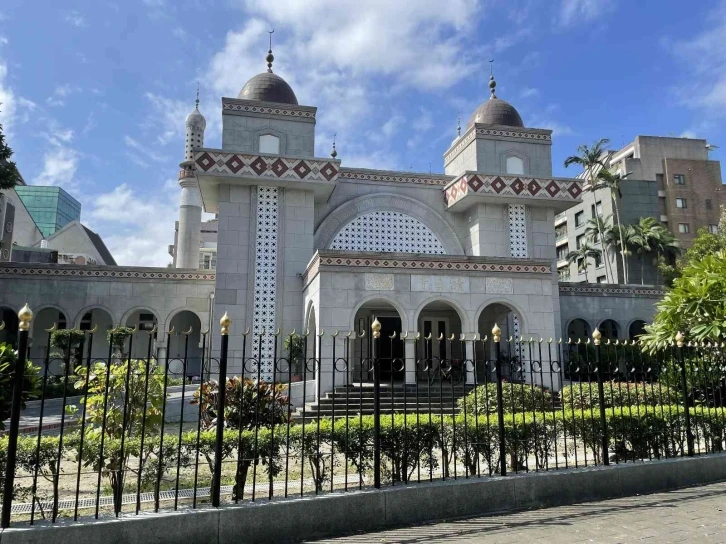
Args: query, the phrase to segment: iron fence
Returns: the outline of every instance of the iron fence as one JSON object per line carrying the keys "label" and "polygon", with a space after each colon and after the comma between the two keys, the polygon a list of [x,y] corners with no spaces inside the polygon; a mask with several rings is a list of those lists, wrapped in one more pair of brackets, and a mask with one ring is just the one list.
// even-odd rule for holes
{"label": "iron fence", "polygon": [[[50,520],[129,515],[170,509],[216,507],[225,504],[453,479],[484,478],[520,472],[562,470],[603,464],[640,462],[721,452],[726,448],[726,367],[721,346],[686,344],[680,335],[672,347],[649,355],[634,341],[603,340],[597,330],[591,339],[575,342],[504,338],[496,325],[489,335],[427,336],[405,333],[382,337],[377,319],[369,332],[290,334],[244,332],[241,352],[230,355],[230,320],[223,317],[216,355],[208,357],[209,332],[201,334],[202,361],[190,362],[189,331],[118,331],[83,331],[82,350],[69,343],[63,353],[51,354],[51,329],[44,359],[27,359],[28,331],[32,313],[21,310],[16,367],[5,371],[12,393],[8,429],[0,441],[0,466],[3,470],[2,525]],[[155,347],[168,346],[177,333],[186,336],[183,357],[154,359]],[[91,357],[94,342],[101,333],[108,339],[108,352],[104,358]],[[141,342],[147,356],[133,360],[128,354]],[[188,365],[199,364],[199,380],[189,382]],[[48,400],[47,389],[60,382],[60,397]],[[39,399],[30,401],[28,392],[37,387]]]}

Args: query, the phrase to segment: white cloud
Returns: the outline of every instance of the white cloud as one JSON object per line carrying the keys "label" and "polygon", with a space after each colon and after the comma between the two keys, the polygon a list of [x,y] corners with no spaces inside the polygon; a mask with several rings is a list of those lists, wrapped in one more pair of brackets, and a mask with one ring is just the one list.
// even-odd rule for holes
{"label": "white cloud", "polygon": [[130,136],[126,135],[124,141],[127,147],[128,147],[137,153],[141,155],[140,160],[147,158],[157,162],[163,163],[169,161],[168,157],[159,154],[153,151],[153,147],[141,144],[141,143]]}
{"label": "white cloud", "polygon": [[675,89],[677,95],[684,104],[701,110],[708,115],[720,117],[726,116],[726,50],[723,46],[726,41],[726,1],[722,1],[714,11],[710,13],[706,27],[702,32],[689,39],[675,41],[669,46],[672,52],[692,73],[691,77],[685,78],[689,83]]}
{"label": "white cloud", "polygon": [[79,28],[86,26],[86,20],[80,12],[75,10],[68,12],[65,16],[65,21],[74,26]]}
{"label": "white cloud", "polygon": [[[178,214],[178,191],[159,191],[160,196],[139,194],[126,184],[120,184],[110,191],[93,197],[88,204],[87,216],[101,235],[117,262],[122,265],[151,266],[165,266],[172,261],[166,247],[173,242],[174,224]],[[179,187],[174,180],[166,180],[162,187]]]}
{"label": "white cloud", "polygon": [[559,23],[563,26],[570,26],[593,21],[608,12],[613,8],[614,0],[562,0],[559,13]]}
{"label": "white cloud", "polygon": [[0,45],[6,45],[9,43],[7,38],[5,36],[1,36],[0,34]]}
{"label": "white cloud", "polygon": [[46,99],[46,103],[50,106],[64,106],[66,98],[71,95],[79,92],[82,90],[80,88],[74,85],[67,84],[56,87],[51,95]]}
{"label": "white cloud", "polygon": [[[187,102],[168,98],[152,93],[146,93],[146,97],[151,103],[153,114],[147,118],[144,129],[157,131],[157,142],[162,145],[166,145],[170,142],[175,139],[183,141],[185,133],[185,122],[186,116],[193,110],[193,102]],[[179,154],[183,154],[181,150]]]}
{"label": "white cloud", "polygon": [[68,147],[60,145],[56,145],[44,154],[43,161],[43,169],[39,175],[33,180],[33,184],[40,185],[58,185],[71,190],[77,187],[77,183],[74,182],[74,177],[78,167],[79,156],[78,152]]}
{"label": "white cloud", "polygon": [[8,136],[12,135],[14,124],[27,122],[29,118],[29,112],[35,109],[36,105],[35,103],[22,97],[17,96],[7,81],[7,64],[0,62],[0,124],[2,124],[4,133]]}

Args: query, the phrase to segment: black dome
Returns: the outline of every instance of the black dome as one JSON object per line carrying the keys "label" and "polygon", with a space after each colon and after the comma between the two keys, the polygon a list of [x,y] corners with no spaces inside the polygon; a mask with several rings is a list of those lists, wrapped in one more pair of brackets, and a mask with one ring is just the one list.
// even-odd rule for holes
{"label": "black dome", "polygon": [[251,78],[243,87],[238,96],[239,99],[263,101],[297,105],[298,102],[294,92],[287,82],[279,76],[271,72],[263,72]]}
{"label": "black dome", "polygon": [[501,125],[513,127],[524,127],[524,124],[519,113],[512,105],[505,101],[497,98],[490,98],[477,107],[470,118],[467,126],[469,127],[476,123],[494,125]]}

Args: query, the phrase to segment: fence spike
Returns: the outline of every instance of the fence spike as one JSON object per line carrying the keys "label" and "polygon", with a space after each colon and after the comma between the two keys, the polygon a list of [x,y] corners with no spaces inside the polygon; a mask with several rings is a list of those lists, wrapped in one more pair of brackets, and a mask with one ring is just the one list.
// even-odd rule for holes
{"label": "fence spike", "polygon": [[3,319],[1,322],[0,320],[0,331],[4,330],[5,326],[5,323]]}
{"label": "fence spike", "polygon": [[323,330],[322,328],[321,331],[317,336],[322,338],[324,336],[325,332],[324,328]]}
{"label": "fence spike", "polygon": [[449,338],[449,341],[454,341],[455,339],[455,335],[453,332]]}
{"label": "fence spike", "polygon": [[416,332],[415,340],[419,340],[421,338],[421,334],[420,332]]}
{"label": "fence spike", "polygon": [[[52,326],[50,328],[46,329],[45,328],[45,332],[51,333],[55,331],[57,326],[57,324],[55,321]],[[0,330],[3,330],[5,325],[3,320],[2,325],[1,327],[0,325]]]}
{"label": "fence spike", "polygon": [[[170,335],[174,333],[175,327],[173,324],[172,326],[167,332],[168,335]],[[118,325],[117,326],[118,328]]]}
{"label": "fence spike", "polygon": [[[150,331],[148,331],[148,333],[150,336],[156,333],[157,329],[157,325],[155,323],[154,325]],[[92,331],[89,332],[96,332],[96,331],[98,327],[97,323]]]}
{"label": "fence spike", "polygon": [[248,327],[243,334],[244,338],[245,337],[250,333],[250,328]]}
{"label": "fence spike", "polygon": [[364,329],[357,334],[359,334],[358,338],[364,338],[366,333],[365,329]]}
{"label": "fence spike", "polygon": [[181,333],[184,335],[187,336],[191,334],[193,329],[194,328],[190,325],[189,329],[186,331]]}
{"label": "fence spike", "polygon": [[389,335],[389,339],[395,339],[397,336],[397,334],[395,330],[394,330],[392,334],[393,335]]}
{"label": "fence spike", "polygon": [[93,333],[97,332],[98,328],[98,323],[96,323],[93,327],[93,328],[89,330],[89,333]]}
{"label": "fence spike", "polygon": [[334,338],[336,338],[339,334],[339,330],[336,329],[335,334],[334,332],[331,336]]}
{"label": "fence spike", "polygon": [[548,344],[552,344],[553,340],[553,339],[551,336],[548,340]]}

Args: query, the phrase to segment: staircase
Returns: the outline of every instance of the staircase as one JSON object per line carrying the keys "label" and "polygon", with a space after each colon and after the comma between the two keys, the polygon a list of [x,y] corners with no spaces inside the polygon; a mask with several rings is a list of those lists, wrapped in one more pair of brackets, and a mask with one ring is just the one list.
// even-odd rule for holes
{"label": "staircase", "polygon": [[[452,415],[457,411],[456,401],[470,391],[474,386],[461,384],[453,386],[447,383],[437,383],[429,386],[425,381],[417,385],[407,384],[381,385],[380,400],[381,415],[388,415],[392,413],[429,413],[443,415]],[[306,403],[304,408],[299,406],[292,414],[293,422],[314,421],[319,417],[341,417],[373,414],[374,399],[372,383],[357,383],[347,386],[337,387],[331,392],[326,393],[320,400]]]}

